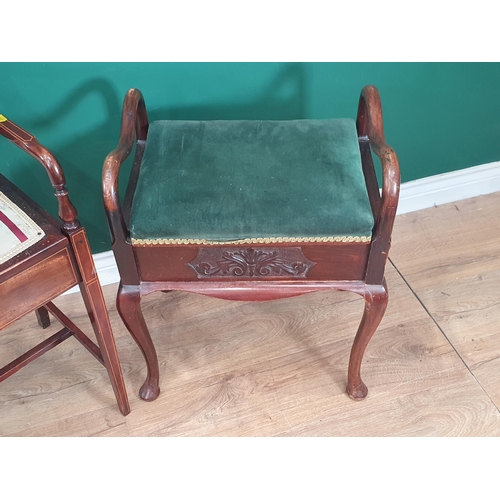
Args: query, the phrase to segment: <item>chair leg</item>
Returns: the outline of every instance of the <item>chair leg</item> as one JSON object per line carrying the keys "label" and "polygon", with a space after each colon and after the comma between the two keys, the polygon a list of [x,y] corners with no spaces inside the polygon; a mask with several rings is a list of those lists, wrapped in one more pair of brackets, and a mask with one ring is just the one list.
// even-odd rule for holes
{"label": "chair leg", "polygon": [[117,296],[117,309],[125,325],[139,347],[145,359],[147,367],[147,376],[145,381],[140,390],[139,394],[142,399],[148,401],[154,401],[158,396],[160,391],[159,384],[159,366],[156,351],[148,329],[143,316],[140,303],[141,301],[140,289],[138,285],[124,285],[120,284]]}
{"label": "chair leg", "polygon": [[48,328],[50,325],[50,319],[48,311],[43,307],[41,307],[35,311],[36,317],[39,325],[44,329]]}
{"label": "chair leg", "polygon": [[388,303],[388,292],[386,283],[384,279],[383,285],[368,285],[364,292],[365,306],[363,316],[353,343],[349,362],[347,392],[350,397],[355,400],[360,400],[365,398],[368,392],[366,385],[362,381],[360,373],[361,365],[364,353],[367,346],[383,317]]}
{"label": "chair leg", "polygon": [[124,416],[131,412],[125,385],[116,347],[111,328],[104,299],[101,293],[96,290],[90,291],[86,290],[81,285],[81,291],[90,318],[94,318],[92,324],[96,339],[101,352],[105,367],[107,371],[120,411]]}
{"label": "chair leg", "polygon": [[89,245],[83,227],[77,231],[69,235],[82,278],[79,284],[81,292],[102,356],[104,365],[108,373],[113,390],[120,410],[124,416],[131,412],[125,385],[111,326],[106,305],[94,265]]}

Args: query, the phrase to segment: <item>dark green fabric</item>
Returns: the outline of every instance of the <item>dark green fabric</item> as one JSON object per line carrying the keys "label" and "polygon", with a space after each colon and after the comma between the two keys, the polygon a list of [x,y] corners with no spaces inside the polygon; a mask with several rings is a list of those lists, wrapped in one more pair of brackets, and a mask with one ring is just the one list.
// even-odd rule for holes
{"label": "dark green fabric", "polygon": [[364,179],[354,121],[350,119],[330,120],[258,121],[157,121],[150,124],[145,152],[133,204],[131,219],[131,237],[138,239],[180,238],[220,241],[265,237],[371,236],[373,219]]}

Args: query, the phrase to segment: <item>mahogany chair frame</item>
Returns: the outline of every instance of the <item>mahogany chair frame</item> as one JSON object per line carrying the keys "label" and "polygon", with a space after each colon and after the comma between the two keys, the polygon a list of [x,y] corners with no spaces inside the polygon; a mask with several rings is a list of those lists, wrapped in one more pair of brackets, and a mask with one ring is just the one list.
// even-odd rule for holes
{"label": "mahogany chair frame", "polygon": [[[388,300],[388,290],[384,275],[398,202],[400,185],[400,173],[397,155],[385,141],[381,104],[378,90],[372,86],[365,86],[361,92],[356,123],[364,176],[375,223],[370,241],[349,243],[274,243],[270,245],[238,245],[238,249],[250,251],[272,249],[278,252],[290,247],[299,248],[305,257],[315,263],[306,278],[237,277],[208,278],[196,272],[193,263],[203,250],[205,256],[215,251],[207,245],[174,245],[136,246],[131,241],[129,227],[131,206],[148,135],[148,118],[143,96],[139,90],[133,88],[125,95],[120,136],[117,148],[108,155],[103,165],[103,198],[111,234],[113,250],[121,278],[117,299],[117,307],[123,321],[144,355],[147,366],[147,377],[140,390],[140,398],[151,401],[159,396],[159,369],[157,355],[140,306],[142,297],[156,291],[182,290],[225,299],[251,301],[271,300],[329,289],[355,292],[362,296],[365,302],[364,312],[352,346],[348,369],[347,394],[356,401],[365,398],[368,390],[361,378],[361,364],[366,347],[384,315]],[[136,150],[122,209],[119,195],[118,182],[120,167],[133,150],[135,137]],[[371,150],[379,157],[382,166],[383,184],[380,193],[371,154]]]}
{"label": "mahogany chair frame", "polygon": [[[69,197],[63,170],[53,154],[39,143],[35,137],[11,121],[1,117],[0,134],[37,160],[45,169],[53,187],[58,204],[58,212],[62,225],[2,175],[0,175],[0,188],[10,199],[45,231],[44,238],[16,256],[0,265],[0,299],[2,306],[0,317],[0,330],[29,313],[35,311],[40,325],[45,328],[50,325],[49,312],[63,325],[62,329],[24,354],[0,369],[0,382],[11,376],[32,361],[70,337],[76,338],[107,370],[121,413],[125,416],[131,411],[107,310],[85,230],[77,219],[77,212]],[[79,286],[90,321],[98,342],[98,346],[59,309],[51,301],[75,285]]]}

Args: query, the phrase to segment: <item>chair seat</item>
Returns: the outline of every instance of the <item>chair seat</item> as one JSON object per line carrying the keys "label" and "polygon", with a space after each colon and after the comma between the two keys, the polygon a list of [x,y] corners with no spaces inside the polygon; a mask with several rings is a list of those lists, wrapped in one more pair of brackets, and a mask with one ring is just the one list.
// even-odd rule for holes
{"label": "chair seat", "polygon": [[214,244],[295,241],[370,241],[374,222],[362,168],[356,127],[352,119],[328,120],[255,121],[156,121],[151,123],[131,211],[130,230],[133,244],[159,244],[205,243]]}
{"label": "chair seat", "polygon": [[44,237],[45,233],[27,214],[3,193],[0,190],[0,265],[19,254],[39,241]]}

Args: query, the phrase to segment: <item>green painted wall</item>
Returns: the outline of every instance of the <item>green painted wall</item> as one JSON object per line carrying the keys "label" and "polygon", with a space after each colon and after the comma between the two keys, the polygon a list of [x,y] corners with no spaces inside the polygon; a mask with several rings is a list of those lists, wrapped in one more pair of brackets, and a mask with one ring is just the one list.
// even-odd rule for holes
{"label": "green painted wall", "polygon": [[[100,193],[100,177],[103,160],[116,145],[119,132],[122,99],[129,88],[136,87],[143,91],[151,120],[163,118],[204,119],[274,119],[355,117],[360,89],[366,84],[375,84],[381,93],[388,141],[399,154],[403,182],[499,160],[500,154],[500,63],[481,63],[0,63],[0,112],[31,132],[56,155],[65,169],[71,196],[88,231],[93,252],[108,251],[110,244]],[[0,142],[0,171],[51,212],[56,214],[56,205],[45,173],[34,161],[2,138]]]}

